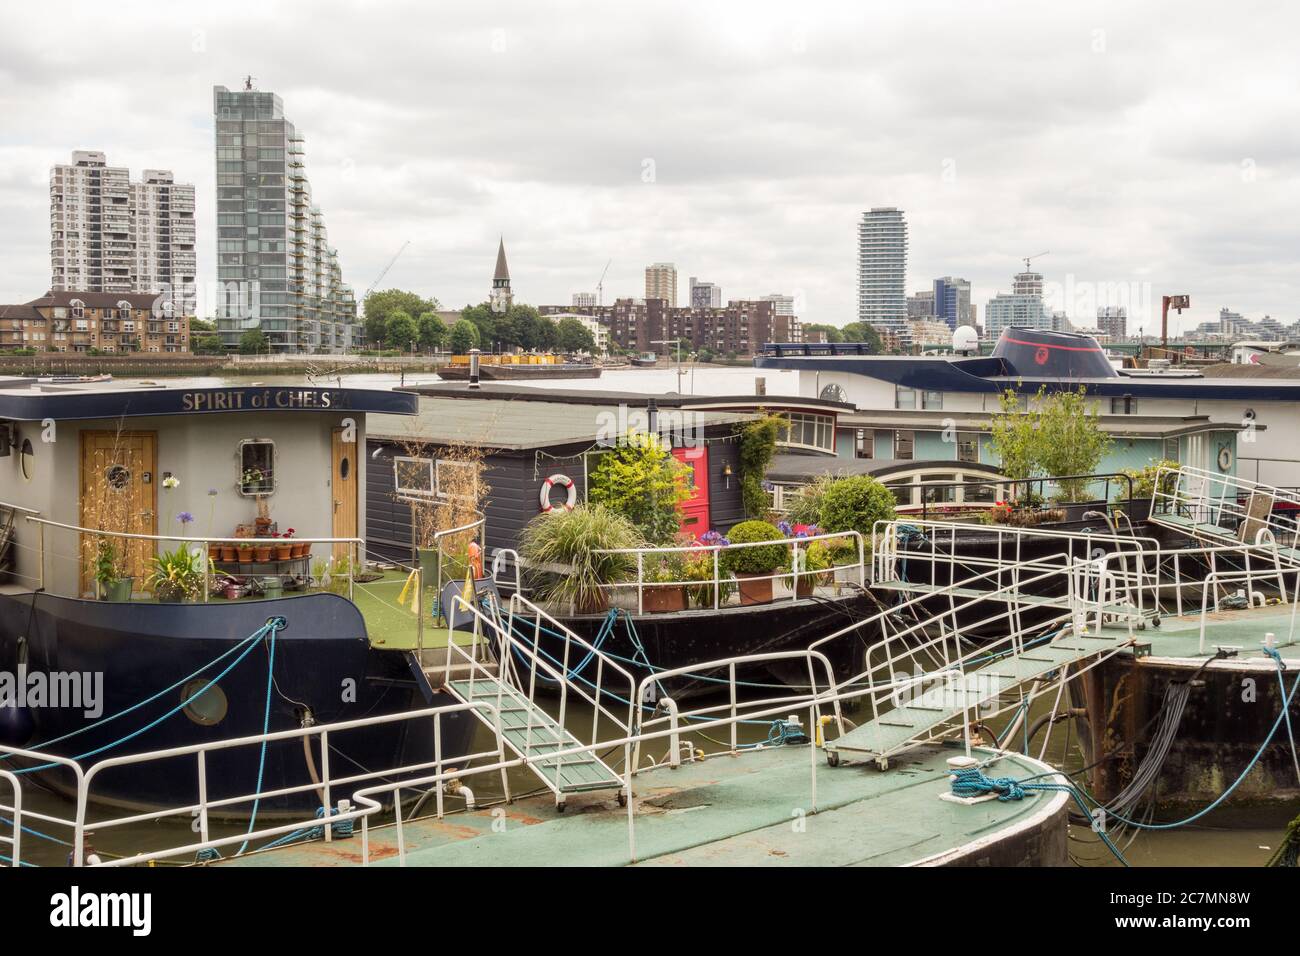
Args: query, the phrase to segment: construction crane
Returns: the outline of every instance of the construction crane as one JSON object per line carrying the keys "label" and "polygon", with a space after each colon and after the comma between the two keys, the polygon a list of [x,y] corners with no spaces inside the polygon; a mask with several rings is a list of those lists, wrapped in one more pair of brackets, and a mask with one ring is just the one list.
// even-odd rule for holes
{"label": "construction crane", "polygon": [[605,277],[612,262],[612,257],[607,263],[597,284],[598,298],[598,306],[603,306],[603,282]]}
{"label": "construction crane", "polygon": [[1045,251],[1028,257],[1024,257],[1023,261],[1025,265],[1025,272],[1031,272],[1031,259],[1038,258],[1050,254],[1050,251]]}
{"label": "construction crane", "polygon": [[410,240],[406,240],[372,283],[363,296],[362,301],[373,291],[395,263],[405,249],[410,244]]}

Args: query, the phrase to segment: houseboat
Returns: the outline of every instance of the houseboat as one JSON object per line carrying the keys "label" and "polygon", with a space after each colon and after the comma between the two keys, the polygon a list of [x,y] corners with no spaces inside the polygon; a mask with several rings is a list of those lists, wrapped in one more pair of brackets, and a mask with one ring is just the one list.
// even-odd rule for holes
{"label": "houseboat", "polygon": [[[573,361],[557,355],[505,354],[497,355],[485,354],[477,356],[477,372],[480,379],[486,381],[518,381],[539,380],[598,379],[604,370],[602,366],[589,361]],[[446,381],[468,381],[473,373],[474,364],[470,355],[453,355],[449,364],[438,369],[438,377]]]}
{"label": "houseboat", "polygon": [[987,425],[1000,410],[1000,397],[1009,390],[1026,401],[1044,388],[1048,393],[1083,388],[1099,405],[1100,425],[1115,441],[1097,470],[1113,473],[1165,460],[1286,487],[1300,485],[1300,465],[1294,461],[1295,404],[1300,398],[1300,379],[1254,377],[1250,366],[1218,365],[1177,376],[1153,374],[1144,369],[1115,369],[1093,336],[1012,327],[1004,332],[990,355],[891,356],[870,354],[867,345],[855,344],[768,344],[753,363],[759,368],[797,371],[800,395],[846,401],[856,410],[836,420],[835,450],[840,457],[874,459],[948,459],[956,463],[999,464],[990,446]]}
{"label": "houseboat", "polygon": [[[367,496],[367,417],[378,414],[391,421],[416,414],[418,397],[403,392],[296,386],[184,387],[125,384],[48,384],[19,381],[0,387],[0,492],[4,574],[0,592],[0,675],[9,679],[0,712],[0,743],[84,761],[410,710],[445,700],[423,677],[416,658],[417,617],[392,607],[405,570],[364,576]],[[328,752],[290,741],[251,751],[223,751],[209,755],[207,794],[247,791],[258,778],[267,792],[312,784],[325,763],[397,766],[430,750],[427,730],[404,722],[363,727],[331,740]],[[92,798],[108,803],[151,806],[183,799],[198,786],[192,759],[102,774]],[[471,720],[455,714],[440,728],[444,753],[464,752]],[[261,812],[321,805],[319,794],[300,790],[263,801]],[[72,788],[70,768],[27,766],[55,789]],[[83,688],[75,700],[55,698],[52,688]],[[1,764],[11,770],[24,762],[10,754]]]}
{"label": "houseboat", "polygon": [[[589,641],[600,639],[608,650],[643,675],[723,657],[804,646],[831,625],[874,605],[864,589],[866,547],[859,539],[848,542],[843,559],[810,582],[796,581],[792,573],[773,574],[771,598],[749,604],[723,570],[717,554],[730,546],[717,540],[744,518],[737,427],[758,418],[758,410],[781,411],[798,424],[783,440],[788,450],[817,453],[818,428],[804,429],[804,420],[848,410],[841,402],[783,397],[651,395],[606,391],[570,391],[485,383],[478,390],[454,385],[427,385],[408,390],[418,402],[418,415],[373,415],[368,430],[367,548],[394,561],[413,562],[413,511],[399,487],[398,463],[414,454],[437,459],[446,448],[470,446],[481,451],[486,486],[485,564],[498,569],[497,582],[525,579],[513,569],[524,528],[541,513],[587,501],[589,478],[599,459],[634,431],[656,433],[689,470],[690,497],[680,507],[681,533],[694,540],[679,548],[647,548],[629,557],[639,570],[628,580],[608,585],[600,610],[555,607],[547,609],[563,625]],[[676,554],[703,560],[711,569],[667,607],[656,602],[664,590],[649,569]],[[791,537],[791,557],[812,542]],[[845,671],[860,662],[836,661]],[[701,689],[699,681],[680,692]]]}

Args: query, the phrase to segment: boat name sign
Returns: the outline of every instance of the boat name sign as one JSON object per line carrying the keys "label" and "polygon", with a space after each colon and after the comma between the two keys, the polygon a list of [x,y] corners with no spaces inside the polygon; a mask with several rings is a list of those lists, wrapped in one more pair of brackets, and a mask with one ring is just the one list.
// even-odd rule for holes
{"label": "boat name sign", "polygon": [[294,388],[265,389],[253,388],[235,388],[224,390],[203,390],[183,393],[181,401],[182,409],[189,412],[232,411],[250,409],[331,409],[348,406],[344,392],[326,389]]}

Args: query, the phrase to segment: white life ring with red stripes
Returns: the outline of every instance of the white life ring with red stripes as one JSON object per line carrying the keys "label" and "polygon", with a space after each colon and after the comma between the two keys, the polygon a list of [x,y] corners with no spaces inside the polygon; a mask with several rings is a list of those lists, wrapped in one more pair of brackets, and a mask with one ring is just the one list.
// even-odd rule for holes
{"label": "white life ring with red stripes", "polygon": [[576,504],[576,489],[573,481],[568,476],[558,473],[548,477],[543,483],[540,492],[540,506],[543,513],[551,512],[554,507],[551,498],[551,494],[553,487],[558,485],[566,490],[567,496],[563,506],[566,511],[572,511]]}

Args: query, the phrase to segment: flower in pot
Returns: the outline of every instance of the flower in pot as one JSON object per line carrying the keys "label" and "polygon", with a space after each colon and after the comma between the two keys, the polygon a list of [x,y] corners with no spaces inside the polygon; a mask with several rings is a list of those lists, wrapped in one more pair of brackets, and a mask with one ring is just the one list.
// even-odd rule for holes
{"label": "flower in pot", "polygon": [[277,541],[273,546],[274,556],[275,560],[281,561],[290,559],[292,555],[293,545],[285,535],[276,534]]}
{"label": "flower in pot", "polygon": [[602,505],[579,505],[571,511],[559,510],[539,514],[530,521],[521,536],[520,555],[528,570],[529,582],[541,600],[583,613],[594,613],[607,609],[607,586],[636,580],[636,555],[601,553],[610,550],[646,547],[645,537],[628,518]]}
{"label": "flower in pot", "polygon": [[272,546],[270,542],[258,541],[253,544],[254,555],[253,560],[256,562],[263,563],[271,560],[272,552]]}
{"label": "flower in pot", "polygon": [[[310,549],[310,545],[305,542],[301,542],[294,540],[290,542],[290,558],[300,558],[306,556]],[[293,539],[297,531],[293,528],[289,528],[281,535],[285,539]]]}
{"label": "flower in pot", "polygon": [[100,537],[97,543],[95,561],[95,578],[101,600],[112,601],[130,601],[134,579],[123,574],[122,564],[124,556],[112,540],[106,537]]}
{"label": "flower in pot", "polygon": [[642,608],[649,613],[665,613],[685,610],[687,605],[687,589],[683,583],[686,579],[685,559],[682,552],[667,552],[657,555],[652,555],[643,568]]}
{"label": "flower in pot", "polygon": [[238,544],[238,559],[240,563],[252,563],[254,559],[254,549],[252,544],[246,542]]}
{"label": "flower in pot", "polygon": [[221,554],[221,561],[230,562],[239,560],[239,549],[237,545],[233,544],[223,544],[220,546]]}
{"label": "flower in pot", "polygon": [[[722,569],[734,574],[738,581],[742,605],[769,603],[773,598],[773,576],[788,565],[789,550],[779,529],[767,521],[752,520],[738,523],[727,533],[732,546],[719,555]],[[762,542],[777,542],[763,546]],[[735,547],[742,544],[750,547]]]}
{"label": "flower in pot", "polygon": [[158,601],[168,603],[197,600],[203,596],[206,578],[206,573],[211,571],[211,566],[204,564],[205,557],[201,551],[191,552],[187,544],[183,543],[173,551],[167,552],[153,559],[153,569],[148,579],[148,583]]}

